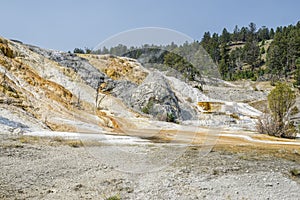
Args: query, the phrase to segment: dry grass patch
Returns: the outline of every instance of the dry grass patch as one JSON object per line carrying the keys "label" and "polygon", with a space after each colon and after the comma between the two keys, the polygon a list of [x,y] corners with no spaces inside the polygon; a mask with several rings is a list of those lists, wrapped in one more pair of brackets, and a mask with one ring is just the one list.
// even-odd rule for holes
{"label": "dry grass patch", "polygon": [[67,140],[66,139],[65,144],[71,147],[78,148],[83,146],[83,145],[82,141],[78,140]]}
{"label": "dry grass patch", "polygon": [[77,148],[85,146],[87,147],[96,146],[100,146],[104,145],[104,144],[98,141],[93,141],[91,140],[82,142],[84,141],[77,139],[69,139],[61,137],[54,137],[49,139],[51,140],[48,143],[49,145],[54,146],[59,146],[63,145],[72,147]]}
{"label": "dry grass patch", "polygon": [[71,147],[78,148],[84,146],[83,142],[81,140],[73,139],[66,139],[62,137],[54,137],[52,138],[51,138],[49,143],[50,143],[51,146],[62,145],[66,145]]}
{"label": "dry grass patch", "polygon": [[214,146],[213,151],[223,152],[224,153],[229,153],[240,154],[240,158],[246,160],[263,160],[267,158],[278,158],[288,160],[295,162],[300,163],[300,150],[299,146],[288,145],[282,145],[260,144],[249,144],[241,146],[241,145],[220,144],[216,144],[218,145]]}
{"label": "dry grass patch", "polygon": [[268,102],[265,98],[265,100],[260,100],[249,102],[248,104],[258,110],[262,112],[265,112],[267,108],[268,104]]}
{"label": "dry grass patch", "polygon": [[18,141],[21,143],[26,143],[31,144],[36,143],[40,141],[40,137],[36,136],[23,136],[25,135],[21,136],[18,138]]}

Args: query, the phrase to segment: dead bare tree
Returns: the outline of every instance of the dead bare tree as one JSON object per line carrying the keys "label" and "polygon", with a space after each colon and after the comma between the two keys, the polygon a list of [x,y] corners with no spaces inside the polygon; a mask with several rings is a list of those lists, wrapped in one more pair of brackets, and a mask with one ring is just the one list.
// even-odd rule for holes
{"label": "dead bare tree", "polygon": [[80,104],[81,98],[81,94],[79,90],[78,93],[77,98],[76,107],[80,109],[81,107],[81,102]]}
{"label": "dead bare tree", "polygon": [[104,83],[104,78],[102,77],[101,76],[97,84],[96,94],[95,103],[96,108],[98,109],[101,103],[106,96],[105,93],[103,96],[99,97],[100,96],[101,84]]}

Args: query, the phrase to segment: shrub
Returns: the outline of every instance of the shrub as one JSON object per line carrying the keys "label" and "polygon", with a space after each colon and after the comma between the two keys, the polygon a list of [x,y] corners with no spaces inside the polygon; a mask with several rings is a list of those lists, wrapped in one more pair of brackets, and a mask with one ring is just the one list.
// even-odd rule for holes
{"label": "shrub", "polygon": [[286,131],[287,127],[281,127],[280,123],[275,121],[275,120],[271,114],[264,114],[264,116],[258,120],[257,125],[256,123],[256,128],[259,133],[263,134],[267,134],[272,136],[281,137],[282,135],[282,131]]}
{"label": "shrub", "polygon": [[189,102],[189,103],[193,103],[193,99],[192,101],[191,97],[189,97],[185,100]]}
{"label": "shrub", "polygon": [[264,47],[262,47],[261,52],[261,54],[265,54],[266,52]]}
{"label": "shrub", "polygon": [[150,98],[147,104],[146,103],[146,107],[145,105],[141,110],[142,112],[146,114],[150,114],[150,112],[154,105],[154,100],[151,98]]}
{"label": "shrub", "polygon": [[292,107],[294,106],[296,98],[295,92],[286,84],[284,83],[277,83],[276,87],[272,90],[268,96],[268,102],[270,110],[272,114],[276,120],[282,122],[284,118],[287,114],[288,115]]}
{"label": "shrub", "polygon": [[85,47],[85,53],[87,54],[91,54],[92,53],[92,49],[87,47]]}
{"label": "shrub", "polygon": [[78,148],[83,146],[83,143],[79,140],[66,140],[66,144],[71,147]]}
{"label": "shrub", "polygon": [[148,106],[144,106],[141,111],[146,114],[149,114],[149,107]]}
{"label": "shrub", "polygon": [[73,52],[74,53],[84,54],[85,53],[83,49],[77,48],[75,48]]}
{"label": "shrub", "polygon": [[299,176],[300,178],[300,170],[299,169],[295,169],[295,168],[291,170],[290,171],[291,175],[295,176]]}
{"label": "shrub", "polygon": [[200,85],[198,85],[194,88],[197,88],[199,91],[203,92],[203,87]]}
{"label": "shrub", "polygon": [[118,195],[114,195],[114,196],[109,197],[104,200],[121,200],[121,199]]}
{"label": "shrub", "polygon": [[230,114],[230,116],[231,118],[239,120],[240,118],[238,114],[234,113]]}
{"label": "shrub", "polygon": [[290,120],[290,116],[296,114],[299,110],[293,105],[295,104],[296,96],[294,92],[287,84],[283,83],[278,83],[274,89],[270,93],[268,96],[268,102],[270,113],[265,114],[262,118],[259,119],[256,125],[256,128],[259,133],[271,135],[272,136],[288,138],[295,138],[297,134],[297,131],[294,125],[293,121]]}
{"label": "shrub", "polygon": [[169,122],[175,122],[175,115],[172,113],[167,113],[167,117],[166,121]]}

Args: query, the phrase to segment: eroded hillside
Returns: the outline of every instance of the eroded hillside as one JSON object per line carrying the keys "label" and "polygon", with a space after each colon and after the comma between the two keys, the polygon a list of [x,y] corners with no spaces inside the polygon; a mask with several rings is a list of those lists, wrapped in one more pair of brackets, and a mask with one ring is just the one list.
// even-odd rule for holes
{"label": "eroded hillside", "polygon": [[[218,86],[233,88],[236,86],[220,80],[206,79],[207,85],[203,88],[209,88],[215,85],[215,89],[207,91],[201,91],[197,85],[182,81],[155,69],[144,68],[140,63],[133,59],[108,55],[100,55],[75,54],[43,49],[33,46],[0,38],[0,73],[1,77],[0,94],[1,118],[0,123],[4,132],[28,132],[38,130],[47,130],[81,132],[121,131],[125,129],[119,126],[142,128],[154,126],[151,120],[155,120],[188,124],[197,124],[203,126],[236,126],[240,128],[253,128],[254,120],[259,116],[260,112],[242,101],[220,98],[210,91],[217,91]],[[264,98],[264,93],[258,94]]]}

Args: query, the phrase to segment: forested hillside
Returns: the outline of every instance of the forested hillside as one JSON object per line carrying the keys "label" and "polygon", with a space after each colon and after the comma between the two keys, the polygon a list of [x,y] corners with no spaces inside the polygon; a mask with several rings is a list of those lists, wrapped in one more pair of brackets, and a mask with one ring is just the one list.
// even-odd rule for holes
{"label": "forested hillside", "polygon": [[[280,26],[275,29],[266,27],[257,28],[255,23],[250,23],[248,27],[241,27],[235,26],[234,30],[231,32],[224,28],[221,34],[215,33],[205,32],[200,41],[195,41],[191,43],[185,43],[181,45],[172,44],[164,46],[158,46],[146,44],[140,47],[128,47],[122,44],[108,49],[104,47],[92,53],[101,54],[123,55],[136,59],[148,57],[148,62],[159,64],[164,64],[177,70],[184,74],[185,78],[192,80],[199,76],[199,70],[201,74],[208,75],[213,72],[213,63],[217,65],[221,77],[225,80],[237,80],[241,79],[262,80],[269,80],[276,81],[282,79],[293,79],[296,85],[300,85],[300,20],[296,25]],[[76,48],[74,53],[91,53],[90,49],[83,50]]]}
{"label": "forested hillside", "polygon": [[[224,27],[222,34],[219,36],[215,33],[211,36],[210,32],[206,32],[203,37],[201,43],[202,45],[218,65],[221,74],[224,79],[233,80],[244,78],[248,79],[250,78],[255,80],[258,78],[276,80],[283,78],[289,78],[293,77],[299,79],[299,74],[300,54],[300,21],[296,25],[292,25],[285,27],[277,27],[275,31],[266,27],[262,27],[257,30],[255,23],[250,23],[248,27],[243,27],[240,29],[236,26],[233,33],[229,33]],[[295,83],[299,85],[299,80]]]}

